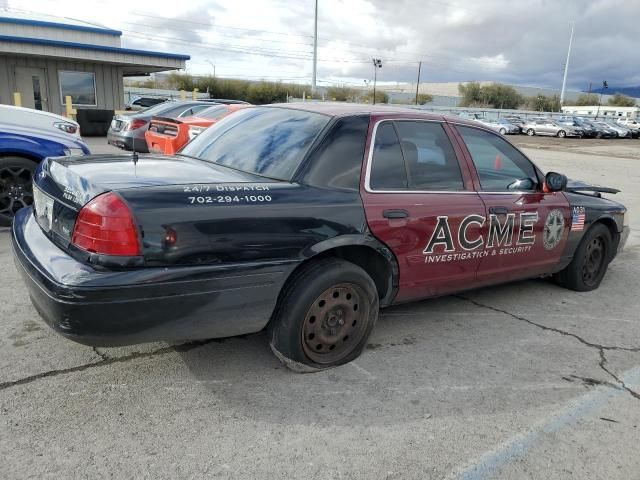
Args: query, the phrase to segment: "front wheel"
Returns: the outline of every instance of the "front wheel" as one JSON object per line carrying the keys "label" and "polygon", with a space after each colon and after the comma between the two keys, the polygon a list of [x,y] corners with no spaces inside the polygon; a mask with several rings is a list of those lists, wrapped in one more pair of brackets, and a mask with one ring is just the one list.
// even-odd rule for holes
{"label": "front wheel", "polygon": [[578,247],[570,264],[563,270],[554,276],[557,282],[561,285],[572,290],[579,291],[590,291],[598,288],[606,272],[612,251],[612,238],[609,229],[601,223],[597,223],[587,231]]}
{"label": "front wheel", "polygon": [[563,138],[566,137],[566,132],[563,130],[559,130],[561,131],[558,131],[557,135],[559,138]]}
{"label": "front wheel", "polygon": [[535,135],[535,131],[531,128],[526,131],[526,132],[528,136],[533,136]]}
{"label": "front wheel", "polygon": [[20,209],[29,206],[33,203],[32,180],[33,174],[37,166],[36,163],[28,159],[20,157],[9,156],[0,158],[0,226],[10,226],[16,212]]}
{"label": "front wheel", "polygon": [[507,132],[505,128],[500,128],[499,131],[500,134],[505,135],[506,135]]}
{"label": "front wheel", "polygon": [[287,367],[296,372],[310,372],[337,366],[352,361],[360,355],[374,326],[378,316],[379,303],[376,287],[370,276],[359,266],[340,259],[327,258],[305,265],[288,283],[279,301],[268,329],[271,350]]}

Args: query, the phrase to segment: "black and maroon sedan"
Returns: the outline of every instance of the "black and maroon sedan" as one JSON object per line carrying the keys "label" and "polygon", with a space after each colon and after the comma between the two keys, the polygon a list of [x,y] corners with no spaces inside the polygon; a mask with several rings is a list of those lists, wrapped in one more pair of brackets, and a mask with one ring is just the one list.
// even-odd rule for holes
{"label": "black and maroon sedan", "polygon": [[500,135],[474,122],[397,108],[305,103],[246,108],[207,129],[175,156],[110,155],[47,159],[34,176],[34,209],[23,209],[15,218],[12,237],[16,261],[39,313],[57,332],[78,342],[99,346],[212,338],[251,333],[267,328],[273,352],[294,371],[319,369],[346,363],[361,354],[381,307],[519,279],[553,275],[561,285],[581,292],[598,288],[609,263],[628,238],[624,206],[600,196],[616,190],[568,183],[563,174],[543,173],[523,154]]}

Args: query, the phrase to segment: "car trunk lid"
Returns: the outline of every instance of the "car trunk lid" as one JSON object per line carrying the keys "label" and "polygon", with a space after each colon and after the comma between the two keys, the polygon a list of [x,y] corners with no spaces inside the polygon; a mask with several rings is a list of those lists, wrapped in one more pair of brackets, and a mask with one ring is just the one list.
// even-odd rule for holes
{"label": "car trunk lid", "polygon": [[82,207],[95,197],[109,191],[122,192],[131,189],[199,183],[215,184],[219,183],[272,182],[269,179],[193,158],[181,156],[143,155],[93,155],[81,157],[61,157],[49,158],[42,162],[34,176],[34,207],[35,217],[42,230],[61,247],[68,249],[77,216]]}

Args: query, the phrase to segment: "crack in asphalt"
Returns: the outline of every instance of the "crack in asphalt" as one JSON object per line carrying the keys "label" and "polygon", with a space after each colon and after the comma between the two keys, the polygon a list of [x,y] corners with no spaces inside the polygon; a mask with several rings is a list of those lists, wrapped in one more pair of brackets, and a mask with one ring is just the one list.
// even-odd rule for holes
{"label": "crack in asphalt", "polygon": [[226,339],[211,339],[207,340],[188,342],[183,344],[167,346],[150,352],[134,352],[130,354],[119,357],[110,357],[93,347],[93,351],[102,359],[99,361],[67,368],[51,370],[26,377],[17,380],[0,383],[0,391],[10,388],[31,383],[40,379],[84,371],[89,369],[127,362],[133,360],[152,357],[174,352],[186,352],[213,342],[222,343]]}
{"label": "crack in asphalt", "polygon": [[[616,381],[620,388],[625,390],[636,399],[640,400],[640,394],[628,386],[628,385],[606,366],[607,362],[605,351],[640,352],[640,347],[628,347],[612,346],[597,344],[586,340],[576,334],[553,327],[548,327],[521,316],[500,308],[485,304],[461,295],[454,295],[455,297],[468,302],[480,308],[483,308],[507,315],[519,321],[527,323],[542,330],[549,331],[573,338],[577,340],[585,346],[598,350],[600,359],[598,364],[600,368]],[[602,384],[616,388],[618,386],[614,386],[607,382],[602,382]]]}

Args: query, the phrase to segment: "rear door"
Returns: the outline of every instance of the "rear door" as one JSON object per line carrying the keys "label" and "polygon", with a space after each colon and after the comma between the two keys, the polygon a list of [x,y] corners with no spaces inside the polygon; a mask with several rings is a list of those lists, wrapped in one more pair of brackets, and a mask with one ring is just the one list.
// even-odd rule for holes
{"label": "rear door", "polygon": [[438,121],[391,119],[374,119],[369,146],[365,178],[361,190],[369,227],[373,234],[393,251],[399,264],[399,291],[395,300],[403,301],[437,295],[470,287],[474,283],[482,252],[478,245],[484,218],[484,206],[479,196],[474,190],[469,170],[465,163],[459,163],[461,153],[448,136],[449,126]]}
{"label": "rear door", "polygon": [[535,276],[548,273],[558,264],[566,243],[570,227],[570,208],[566,197],[560,192],[544,193],[542,175],[529,159],[499,135],[475,127],[456,125],[456,129],[465,148],[470,167],[475,175],[474,181],[480,196],[486,207],[486,222],[483,233],[485,238],[484,253],[477,275],[479,284],[487,284]]}

